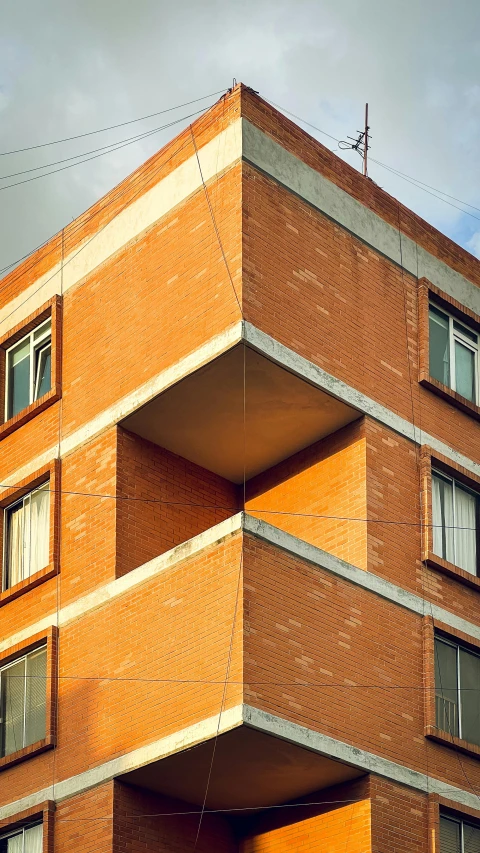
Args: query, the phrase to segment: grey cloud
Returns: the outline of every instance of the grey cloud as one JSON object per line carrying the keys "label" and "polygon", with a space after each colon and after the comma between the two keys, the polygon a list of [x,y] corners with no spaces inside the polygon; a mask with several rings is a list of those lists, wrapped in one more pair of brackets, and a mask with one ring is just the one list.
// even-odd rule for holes
{"label": "grey cloud", "polygon": [[[340,138],[353,133],[362,124],[364,100],[370,101],[374,157],[480,207],[477,155],[480,141],[480,39],[480,5],[472,0],[422,0],[395,4],[377,0],[254,0],[239,2],[172,0],[72,0],[68,3],[4,0],[0,14],[0,152],[74,134],[150,113],[230,85],[235,75],[264,95]],[[0,267],[21,256],[80,213],[178,131],[181,125],[108,156],[0,193]],[[477,222],[371,164],[371,178],[476,253],[479,249]],[[67,144],[0,159],[0,176],[52,161],[155,127],[155,120]],[[359,166],[354,154],[345,154],[348,161]],[[319,136],[330,148],[335,145]]]}

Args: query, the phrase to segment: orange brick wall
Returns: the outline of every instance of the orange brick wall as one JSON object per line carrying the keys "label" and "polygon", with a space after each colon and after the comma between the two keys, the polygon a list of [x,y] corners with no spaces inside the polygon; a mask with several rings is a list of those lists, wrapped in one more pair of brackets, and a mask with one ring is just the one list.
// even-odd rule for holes
{"label": "orange brick wall", "polygon": [[243,167],[243,304],[246,320],[334,376],[344,381],[427,432],[439,438],[474,460],[480,461],[477,422],[418,384],[418,347],[419,335],[416,279],[379,254],[296,196],[244,162]]}
{"label": "orange brick wall", "polygon": [[[69,777],[212,716],[242,702],[243,658],[243,587],[240,561],[242,538],[238,533],[221,543],[166,569],[141,585],[60,628],[59,657],[58,743],[55,753],[49,752],[3,770],[1,776],[0,805]],[[224,692],[224,684],[228,672],[230,684]]]}
{"label": "orange brick wall", "polygon": [[364,521],[367,516],[366,463],[366,444],[362,419],[302,451],[248,482],[246,508],[250,514],[327,551],[363,569],[367,569],[367,530]]}
{"label": "orange brick wall", "polygon": [[116,575],[121,575],[200,533],[234,514],[238,508],[236,486],[216,475],[127,431],[118,429],[117,467],[117,542]]}
{"label": "orange brick wall", "polygon": [[114,788],[113,781],[99,786],[87,792],[70,798],[57,805],[54,820],[54,847],[55,853],[111,853],[113,836],[113,800]]}
{"label": "orange brick wall", "polygon": [[[116,783],[114,797],[114,832],[113,853],[184,853],[194,848],[199,822],[199,814],[171,814],[175,812],[200,811],[199,807],[164,796],[152,794],[144,790],[120,783]],[[238,848],[232,828],[227,818],[220,815],[205,814],[202,820],[196,849],[201,853],[210,853],[214,851],[221,853],[237,853]]]}
{"label": "orange brick wall", "polygon": [[371,847],[370,814],[370,801],[364,800],[359,802],[333,806],[326,810],[319,807],[279,810],[279,815],[270,813],[267,817],[259,820],[254,832],[247,837],[240,846],[241,853],[283,853],[283,851],[294,851],[300,853],[304,851],[318,850],[330,853],[370,853]]}
{"label": "orange brick wall", "polygon": [[368,591],[248,535],[244,539],[245,610],[244,701],[267,712],[422,772],[464,788],[466,774],[472,785],[480,784],[480,765],[476,757],[464,755],[460,763],[455,752],[425,738],[424,683],[423,618]]}

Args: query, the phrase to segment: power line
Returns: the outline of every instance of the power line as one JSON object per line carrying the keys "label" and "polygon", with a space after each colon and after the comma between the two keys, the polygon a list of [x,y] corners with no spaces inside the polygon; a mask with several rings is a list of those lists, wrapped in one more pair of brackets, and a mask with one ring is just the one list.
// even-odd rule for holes
{"label": "power line", "polygon": [[0,156],[6,156],[33,150],[53,145],[64,143],[96,134],[105,132],[134,123],[146,120],[190,105],[226,92],[226,88],[184,103],[134,119],[123,122],[113,125],[77,135],[22,148],[16,149],[10,151],[0,152]]}
{"label": "power line", "polygon": [[[247,509],[237,506],[179,501],[171,501],[158,498],[142,498],[125,495],[119,495],[48,488],[45,491],[55,494],[97,498],[110,500],[172,506],[222,510],[235,513],[244,512],[249,515],[262,514],[288,516],[364,523],[369,524],[379,524],[418,527],[424,527],[461,530],[477,530],[475,528],[459,525],[453,525],[433,524],[425,525],[421,522],[392,519],[379,519],[341,516],[315,513],[290,511],[267,508],[262,509],[251,506]],[[16,488],[16,484],[0,484],[0,488],[11,490]],[[28,486],[24,489],[28,492]]]}
{"label": "power line", "polygon": [[[442,197],[445,196],[480,212],[479,208],[465,201],[450,195],[443,191],[411,177],[389,165],[370,157],[371,162],[384,168],[409,183],[440,200],[463,213],[470,216],[475,219],[480,219],[480,218]],[[338,144],[340,140],[282,106],[266,99],[265,100],[273,106],[321,134],[333,140]],[[440,193],[440,195],[435,194]]]}
{"label": "power line", "polygon": [[[153,173],[148,175],[146,179],[145,184],[151,183],[161,172],[164,167],[187,145],[187,140],[184,140],[180,146],[173,151],[171,155],[154,170]],[[43,282],[7,315],[3,319],[3,323],[7,320],[14,314],[48,283],[58,273],[55,272]],[[73,261],[109,224],[110,220],[102,225],[78,250],[65,261],[62,268]],[[130,205],[140,195],[146,190],[143,184],[138,191],[131,196],[123,207],[116,213],[120,212]],[[116,195],[105,206],[105,207],[127,194],[127,187],[120,185]],[[95,212],[83,222],[79,223],[72,233],[74,234],[83,228],[86,223],[102,212],[102,208]],[[13,282],[24,275],[26,271],[21,270]]]}
{"label": "power line", "polygon": [[110,148],[109,152],[104,150],[102,152],[70,164],[43,174],[34,176],[24,180],[16,182],[0,187],[0,192],[21,185],[49,176],[81,164],[111,153],[134,143],[135,142],[148,137],[188,119],[205,111],[201,109],[175,120],[167,124],[131,138],[129,140],[119,144],[112,144],[115,146],[106,146]]}
{"label": "power line", "polygon": [[[225,684],[225,679],[181,679],[163,678],[127,677],[93,676],[65,675],[56,676],[20,674],[22,675],[8,675],[11,680],[17,679],[21,680],[30,679],[45,682],[55,680],[97,682],[119,682],[123,683],[168,684],[202,685],[221,686]],[[300,688],[311,687],[316,687],[324,689],[365,689],[393,691],[401,690],[412,691],[434,692],[437,688],[420,685],[398,685],[335,683],[308,681],[301,680],[297,681],[259,681],[254,679],[242,680],[227,680],[229,686],[251,685],[257,687],[296,687]],[[478,688],[458,688],[463,692],[471,692],[478,693]]]}

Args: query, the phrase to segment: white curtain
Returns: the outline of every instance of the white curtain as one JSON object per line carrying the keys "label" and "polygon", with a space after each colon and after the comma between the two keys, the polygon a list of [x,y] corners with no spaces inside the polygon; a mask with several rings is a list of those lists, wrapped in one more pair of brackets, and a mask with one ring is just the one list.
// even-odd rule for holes
{"label": "white curtain", "polygon": [[49,483],[27,495],[22,501],[7,512],[7,564],[8,568],[6,582],[7,588],[13,586],[48,565],[49,561],[49,528],[50,502]]}
{"label": "white curtain", "polygon": [[475,497],[470,493],[459,487],[455,487],[455,515],[456,519],[455,542],[455,563],[461,568],[474,575],[476,574],[476,504]]}
{"label": "white curtain", "polygon": [[11,836],[7,841],[7,849],[8,853],[23,853],[23,831],[17,835]]}
{"label": "white curtain", "polygon": [[36,651],[27,656],[27,672],[25,706],[25,746],[34,743],[44,738],[46,733],[46,647]]}
{"label": "white curtain", "polygon": [[[42,824],[38,824],[25,830],[25,842],[24,853],[42,853],[43,847],[43,828]],[[17,853],[16,849],[14,853]]]}
{"label": "white curtain", "polygon": [[6,756],[24,747],[24,720],[25,678],[25,659],[22,660],[4,669],[1,673],[1,693],[2,703],[3,733],[2,754]]}
{"label": "white curtain", "polygon": [[433,475],[432,480],[433,530],[433,550],[435,554],[451,562],[455,561],[454,544],[454,539],[453,494],[453,484],[440,477]]}
{"label": "white curtain", "polygon": [[29,549],[30,553],[29,568],[24,574],[30,575],[46,567],[49,562],[49,524],[50,494],[48,490],[48,484],[45,485],[31,494],[30,499],[30,521],[29,525],[30,531],[30,540]]}
{"label": "white curtain", "polygon": [[23,504],[21,504],[7,512],[7,571],[6,586],[10,587],[23,580],[23,541],[24,537],[23,530],[24,513]]}

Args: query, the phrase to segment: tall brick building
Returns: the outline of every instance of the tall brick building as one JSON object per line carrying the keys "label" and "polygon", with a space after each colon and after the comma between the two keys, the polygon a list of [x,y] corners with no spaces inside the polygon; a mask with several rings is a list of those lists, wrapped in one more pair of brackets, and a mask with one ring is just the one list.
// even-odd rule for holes
{"label": "tall brick building", "polygon": [[0,509],[3,561],[0,600],[0,851],[31,853],[198,851],[257,853],[316,850],[328,853],[471,853],[480,849],[480,624],[479,263],[244,87],[238,86],[136,172],[3,279],[0,288]]}

